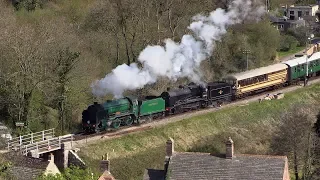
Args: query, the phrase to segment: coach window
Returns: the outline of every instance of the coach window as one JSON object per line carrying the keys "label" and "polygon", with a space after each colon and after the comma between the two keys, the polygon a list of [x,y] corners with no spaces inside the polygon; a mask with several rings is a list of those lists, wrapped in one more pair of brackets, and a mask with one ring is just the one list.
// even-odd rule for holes
{"label": "coach window", "polygon": [[295,67],[294,70],[294,72],[297,72],[297,67]]}
{"label": "coach window", "polygon": [[297,71],[300,72],[300,65],[297,66]]}

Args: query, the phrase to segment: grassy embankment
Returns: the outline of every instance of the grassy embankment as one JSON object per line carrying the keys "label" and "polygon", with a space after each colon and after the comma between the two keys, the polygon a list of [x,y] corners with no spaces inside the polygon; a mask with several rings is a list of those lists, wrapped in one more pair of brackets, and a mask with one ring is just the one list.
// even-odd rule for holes
{"label": "grassy embankment", "polygon": [[293,104],[302,102],[313,103],[320,102],[320,84],[315,85],[286,94],[284,99],[271,101],[264,101],[260,104],[255,102],[248,105],[228,108],[215,112],[169,124],[165,126],[111,140],[107,140],[99,143],[82,148],[79,155],[87,162],[89,166],[95,169],[99,168],[99,160],[103,154],[108,153],[111,161],[111,171],[116,178],[122,180],[137,179],[141,179],[145,168],[163,168],[165,152],[165,142],[170,137],[174,138],[175,142],[175,150],[180,151],[219,152],[224,153],[225,148],[224,142],[228,136],[232,137],[235,143],[235,153],[266,154],[269,152],[269,144],[271,140],[273,132],[279,123],[282,112]]}
{"label": "grassy embankment", "polygon": [[305,49],[305,47],[296,47],[292,49],[291,49],[288,51],[282,51],[278,52],[278,57],[281,58],[285,57],[286,56],[293,55]]}

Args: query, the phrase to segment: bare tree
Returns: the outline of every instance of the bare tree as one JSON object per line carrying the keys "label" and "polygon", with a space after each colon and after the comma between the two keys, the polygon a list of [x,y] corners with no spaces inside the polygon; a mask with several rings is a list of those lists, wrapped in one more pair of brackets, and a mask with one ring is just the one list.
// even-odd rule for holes
{"label": "bare tree", "polygon": [[310,152],[312,145],[311,137],[313,123],[315,122],[315,118],[314,109],[311,109],[312,105],[301,104],[297,104],[283,114],[282,120],[280,125],[272,141],[271,148],[275,153],[287,155],[293,167],[296,180],[300,179],[299,178],[299,172],[303,171],[303,175],[308,175],[310,170],[309,162],[311,157]]}

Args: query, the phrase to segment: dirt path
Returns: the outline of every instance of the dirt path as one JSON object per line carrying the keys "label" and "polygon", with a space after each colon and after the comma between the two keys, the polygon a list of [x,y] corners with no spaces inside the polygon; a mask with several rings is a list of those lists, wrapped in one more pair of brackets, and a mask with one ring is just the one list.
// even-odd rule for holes
{"label": "dirt path", "polygon": [[[167,124],[183,120],[184,119],[193,117],[209,113],[210,112],[214,112],[218,110],[234,106],[242,106],[247,105],[251,102],[258,101],[258,99],[263,98],[268,93],[272,94],[281,93],[285,93],[293,91],[304,87],[302,86],[292,86],[284,89],[272,91],[273,92],[269,92],[242,100],[237,101],[229,104],[227,104],[219,108],[210,108],[202,110],[196,111],[194,111],[187,113],[171,117],[158,121],[142,124],[139,126],[135,126],[120,130],[115,132],[97,136],[92,137],[83,139],[82,140],[74,141],[73,143],[75,147],[80,147],[99,142],[104,140],[111,139],[123,136],[130,133],[130,134],[142,131],[156,127],[167,125]],[[313,84],[318,83],[320,82],[320,79],[316,79],[312,81],[309,81],[309,85]]]}

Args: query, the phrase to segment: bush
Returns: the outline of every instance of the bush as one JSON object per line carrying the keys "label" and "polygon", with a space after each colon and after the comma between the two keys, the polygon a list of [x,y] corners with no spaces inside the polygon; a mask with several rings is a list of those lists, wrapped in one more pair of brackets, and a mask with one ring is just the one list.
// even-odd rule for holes
{"label": "bush", "polygon": [[98,179],[98,175],[97,177],[96,173],[92,173],[90,169],[82,169],[78,167],[74,166],[72,166],[70,167],[65,169],[63,173],[62,174],[52,175],[42,175],[37,179],[42,180],[74,180],[91,179]]}
{"label": "bush", "polygon": [[290,35],[283,35],[285,36],[281,36],[280,43],[280,45],[279,50],[282,51],[288,51],[293,49],[297,47],[298,43],[299,43],[296,38]]}

